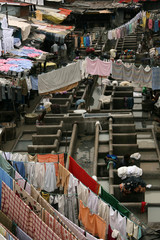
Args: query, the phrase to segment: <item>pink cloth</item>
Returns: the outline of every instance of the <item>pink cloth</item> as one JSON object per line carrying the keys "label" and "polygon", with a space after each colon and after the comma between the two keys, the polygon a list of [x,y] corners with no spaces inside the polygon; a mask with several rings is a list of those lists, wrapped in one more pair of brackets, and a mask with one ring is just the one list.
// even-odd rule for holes
{"label": "pink cloth", "polygon": [[[20,174],[16,171],[15,172],[15,180],[17,180],[16,183],[17,181],[18,185],[24,189],[25,183],[25,181]],[[31,185],[27,182],[26,185],[25,190],[30,196],[31,194]]]}
{"label": "pink cloth", "polygon": [[19,65],[11,64],[0,63],[0,71],[4,72],[8,72],[11,66],[12,67],[16,67]]}
{"label": "pink cloth", "polygon": [[112,64],[110,60],[110,62],[106,62],[99,60],[101,59],[92,60],[88,58],[86,60],[86,70],[88,74],[94,75],[105,76],[109,76],[111,72],[111,66]]}
{"label": "pink cloth", "polygon": [[148,21],[148,28],[152,30],[153,26],[153,21],[154,20],[150,19]]}
{"label": "pink cloth", "polygon": [[36,53],[32,53],[27,55],[29,56],[28,57],[34,58],[39,56],[41,54]]}
{"label": "pink cloth", "polygon": [[37,51],[43,53],[44,51],[31,47],[24,46],[23,49],[28,49]]}

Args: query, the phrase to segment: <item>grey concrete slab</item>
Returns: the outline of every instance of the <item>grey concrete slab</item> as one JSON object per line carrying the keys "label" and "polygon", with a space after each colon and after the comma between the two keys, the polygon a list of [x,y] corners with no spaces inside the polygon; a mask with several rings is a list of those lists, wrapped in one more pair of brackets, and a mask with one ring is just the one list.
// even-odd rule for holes
{"label": "grey concrete slab", "polygon": [[142,140],[144,139],[137,139],[137,143],[139,148],[142,149],[140,148],[147,149],[152,149],[156,148],[154,140],[150,139]]}
{"label": "grey concrete slab", "polygon": [[160,208],[158,207],[148,207],[148,221],[149,223],[153,222],[156,223],[154,222],[160,223]]}
{"label": "grey concrete slab", "polygon": [[158,167],[159,169],[159,163],[157,162],[153,162],[149,163],[140,163],[140,168],[142,168],[144,172],[145,171],[151,171],[152,172],[153,171],[154,173],[155,169],[156,171]]}
{"label": "grey concrete slab", "polygon": [[154,203],[160,203],[160,192],[158,191],[146,191],[145,194],[145,202]]}
{"label": "grey concrete slab", "polygon": [[99,152],[102,153],[108,153],[109,151],[109,146],[108,145],[100,144],[99,147]]}

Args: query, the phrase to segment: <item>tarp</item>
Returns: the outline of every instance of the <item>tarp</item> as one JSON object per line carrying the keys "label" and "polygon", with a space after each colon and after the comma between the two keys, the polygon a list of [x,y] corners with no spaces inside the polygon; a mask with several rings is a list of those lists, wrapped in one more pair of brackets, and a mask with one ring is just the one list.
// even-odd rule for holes
{"label": "tarp", "polygon": [[39,94],[46,94],[60,91],[64,90],[68,90],[72,88],[81,80],[80,61],[78,61],[78,62],[70,64],[65,67],[59,68],[61,69],[54,70],[50,72],[41,74],[42,75],[38,75],[38,90]]}
{"label": "tarp", "polygon": [[121,0],[117,3],[132,3],[135,2],[133,3],[146,2],[155,2],[160,0]]}
{"label": "tarp", "polygon": [[9,23],[8,21],[9,26],[13,26],[21,29],[22,41],[26,40],[28,37],[30,33],[31,28],[31,24],[25,22],[21,22],[16,20],[9,19]]}
{"label": "tarp", "polygon": [[43,19],[46,19],[54,23],[59,24],[64,21],[67,17],[66,15],[58,13],[51,12],[47,12],[49,13],[43,14]]}

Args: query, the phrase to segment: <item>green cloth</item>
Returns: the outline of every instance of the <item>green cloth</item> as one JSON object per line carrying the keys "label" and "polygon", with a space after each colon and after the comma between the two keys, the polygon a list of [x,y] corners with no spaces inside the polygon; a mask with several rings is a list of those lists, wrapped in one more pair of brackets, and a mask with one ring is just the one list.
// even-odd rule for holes
{"label": "green cloth", "polygon": [[129,210],[128,210],[122,206],[116,198],[104,190],[102,186],[101,189],[101,197],[104,201],[110,205],[115,209],[117,210],[123,215],[127,217],[129,217],[129,212],[130,214]]}
{"label": "green cloth", "polygon": [[0,209],[0,223],[2,223],[10,232],[12,229],[12,222]]}
{"label": "green cloth", "polygon": [[15,178],[15,170],[14,169],[9,163],[6,159],[5,160],[1,154],[0,155],[0,167],[6,171],[14,180]]}

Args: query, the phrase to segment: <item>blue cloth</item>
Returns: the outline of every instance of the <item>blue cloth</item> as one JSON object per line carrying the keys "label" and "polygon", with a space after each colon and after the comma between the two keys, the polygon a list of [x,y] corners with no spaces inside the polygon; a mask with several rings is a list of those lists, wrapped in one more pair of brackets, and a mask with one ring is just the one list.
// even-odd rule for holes
{"label": "blue cloth", "polygon": [[23,59],[17,60],[14,59],[7,62],[9,64],[14,64],[19,66],[17,67],[12,66],[14,67],[10,67],[10,69],[8,70],[19,72],[23,71],[25,69],[31,69],[33,65],[31,61],[27,59]]}
{"label": "blue cloth", "polygon": [[159,26],[158,21],[157,19],[154,23],[154,32],[158,32],[159,30]]}
{"label": "blue cloth", "polygon": [[31,75],[30,74],[30,78],[32,86],[32,90],[38,90],[38,77]]}
{"label": "blue cloth", "polygon": [[[16,171],[17,171],[17,169],[18,167],[18,171],[20,175],[24,178],[25,178],[25,170],[24,163],[23,162],[13,161],[13,166]],[[16,167],[17,164],[17,168]]]}
{"label": "blue cloth", "polygon": [[20,240],[31,240],[33,239],[29,237],[26,233],[21,230],[23,229],[20,229],[17,225],[16,230],[16,237]]}
{"label": "blue cloth", "polygon": [[2,181],[5,183],[13,190],[13,180],[0,166],[0,210],[1,208],[1,195],[2,185]]}
{"label": "blue cloth", "polygon": [[76,101],[75,106],[77,109],[78,105],[80,105],[81,103],[85,103],[85,100],[84,99],[80,99]]}
{"label": "blue cloth", "polygon": [[88,35],[86,38],[86,46],[89,47],[90,45],[90,37]]}
{"label": "blue cloth", "polygon": [[160,54],[160,47],[156,48],[158,52],[159,56]]}
{"label": "blue cloth", "polygon": [[152,89],[154,90],[156,90],[160,89],[160,67],[153,67],[152,70]]}
{"label": "blue cloth", "polygon": [[22,48],[19,50],[14,50],[10,52],[13,54],[19,56],[28,57],[29,54],[36,53],[40,55],[42,54],[42,52],[37,50],[31,49],[26,49]]}

